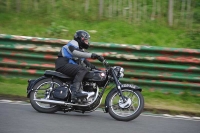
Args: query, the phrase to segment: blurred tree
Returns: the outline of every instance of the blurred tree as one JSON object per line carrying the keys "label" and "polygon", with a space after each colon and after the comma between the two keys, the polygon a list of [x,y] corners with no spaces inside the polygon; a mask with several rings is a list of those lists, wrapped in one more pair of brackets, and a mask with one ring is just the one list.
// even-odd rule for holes
{"label": "blurred tree", "polygon": [[85,3],[85,12],[87,15],[89,8],[89,0],[86,0]]}
{"label": "blurred tree", "polygon": [[100,20],[103,14],[103,8],[104,0],[99,0],[99,16]]}
{"label": "blurred tree", "polygon": [[173,26],[173,11],[174,1],[173,0],[169,0],[168,7],[168,22],[169,26]]}

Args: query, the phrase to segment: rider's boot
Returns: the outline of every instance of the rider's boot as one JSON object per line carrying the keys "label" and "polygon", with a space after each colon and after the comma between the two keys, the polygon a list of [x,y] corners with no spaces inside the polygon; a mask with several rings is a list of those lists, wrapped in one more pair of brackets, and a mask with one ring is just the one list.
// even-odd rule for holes
{"label": "rider's boot", "polygon": [[81,99],[85,98],[89,95],[85,93],[82,93],[80,89],[81,82],[75,82],[75,84],[74,82],[70,88],[71,92],[71,102],[74,103],[80,98]]}

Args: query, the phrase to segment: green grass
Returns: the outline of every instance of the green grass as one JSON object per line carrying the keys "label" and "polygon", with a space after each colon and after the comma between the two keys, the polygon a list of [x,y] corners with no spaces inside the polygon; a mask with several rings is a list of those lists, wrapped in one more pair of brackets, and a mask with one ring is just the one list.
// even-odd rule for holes
{"label": "green grass", "polygon": [[[180,111],[189,112],[196,113],[199,115],[200,113],[200,109],[199,111],[200,105],[200,96],[192,95],[186,92],[182,94],[165,94],[160,92],[154,91],[156,92],[151,92],[148,90],[143,89],[142,94],[144,96],[145,102],[145,106],[146,108],[157,109],[170,110],[182,112]],[[19,96],[26,97],[27,79],[12,78],[8,78],[0,77],[0,95],[4,95]],[[110,90],[111,89],[107,88],[103,97],[102,104],[104,104],[105,98]]]}
{"label": "green grass", "polygon": [[[189,33],[187,29],[179,28],[171,28],[164,24],[154,21],[150,21],[145,23],[137,24],[131,24],[124,21],[118,20],[103,20],[99,21],[95,20],[91,21],[87,20],[70,19],[62,16],[53,17],[48,15],[41,17],[40,15],[34,16],[35,15],[29,16],[21,14],[16,15],[10,14],[5,14],[1,13],[0,16],[0,34],[10,34],[28,36],[34,36],[52,38],[68,39],[68,40],[72,39],[74,34],[76,30],[82,29],[86,30],[90,32],[92,42],[102,42],[122,44],[150,45],[151,46],[173,47],[182,48],[200,48],[200,44],[200,40],[198,32],[193,33],[191,29]],[[97,33],[93,33],[89,31],[94,29]]]}
{"label": "green grass", "polygon": [[167,93],[167,94],[159,92],[151,92],[147,90],[145,90],[141,93],[144,95],[146,107],[151,108],[167,110],[180,111],[180,112],[183,111],[187,112],[200,113],[200,96],[192,95],[187,92],[182,93],[184,94],[179,94]]}
{"label": "green grass", "polygon": [[10,78],[12,79],[4,78],[0,77],[0,94],[5,94],[16,95],[25,97],[26,95],[26,91],[27,83],[28,83],[26,79]]}

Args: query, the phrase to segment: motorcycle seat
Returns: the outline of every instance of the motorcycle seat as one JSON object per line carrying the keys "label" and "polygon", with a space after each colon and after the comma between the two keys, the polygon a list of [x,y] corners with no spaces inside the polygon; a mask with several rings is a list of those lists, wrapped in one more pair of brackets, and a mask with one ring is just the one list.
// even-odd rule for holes
{"label": "motorcycle seat", "polygon": [[[48,77],[51,76],[59,77],[65,79],[71,79],[74,77],[71,77],[59,72],[51,70],[46,70],[44,74],[44,75]],[[90,71],[85,75],[84,79],[97,79],[95,78],[100,79],[98,78],[102,79],[98,76],[99,74],[98,73],[103,71]],[[94,73],[97,73],[97,76],[95,76],[96,74]]]}
{"label": "motorcycle seat", "polygon": [[50,70],[46,70],[44,74],[46,76],[54,76],[66,79],[67,77],[67,79],[70,78],[72,78],[62,73],[56,71]]}

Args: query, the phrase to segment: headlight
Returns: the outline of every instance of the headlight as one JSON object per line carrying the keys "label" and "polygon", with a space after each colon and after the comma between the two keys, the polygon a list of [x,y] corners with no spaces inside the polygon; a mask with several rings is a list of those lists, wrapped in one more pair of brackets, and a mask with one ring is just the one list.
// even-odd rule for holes
{"label": "headlight", "polygon": [[119,66],[114,66],[116,67],[113,67],[116,75],[118,78],[122,78],[124,75],[124,68],[123,68]]}
{"label": "headlight", "polygon": [[120,72],[120,78],[123,78],[124,76],[124,68],[121,67]]}

